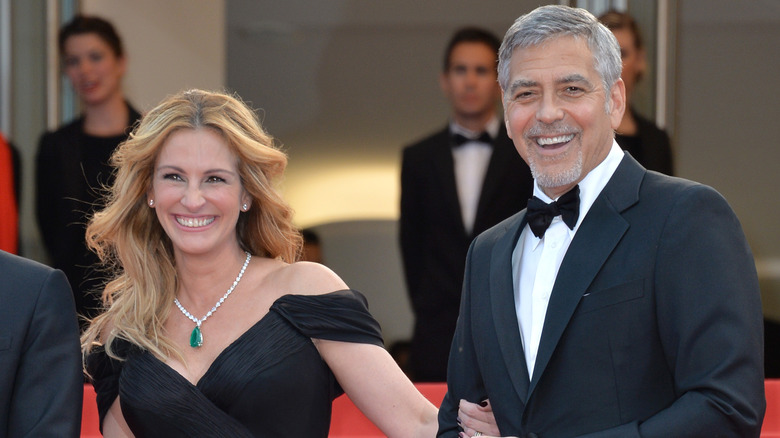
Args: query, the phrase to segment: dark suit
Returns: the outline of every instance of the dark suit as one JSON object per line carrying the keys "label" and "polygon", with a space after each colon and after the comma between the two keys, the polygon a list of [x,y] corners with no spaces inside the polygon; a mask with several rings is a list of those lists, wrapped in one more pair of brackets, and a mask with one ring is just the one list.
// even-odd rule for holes
{"label": "dark suit", "polygon": [[400,237],[407,288],[416,318],[410,358],[413,377],[419,381],[446,381],[446,366],[449,349],[457,318],[465,259],[469,245],[474,236],[522,209],[533,192],[533,181],[528,167],[517,153],[502,124],[494,145],[479,200],[473,232],[467,235],[463,222],[456,185],[450,135],[448,127],[417,143],[405,148],[402,155]]}
{"label": "dark suit", "polygon": [[529,379],[518,327],[512,284],[511,256],[525,223],[525,210],[476,238],[468,255],[461,311],[449,362],[449,390],[439,414],[440,436],[457,436],[457,404],[460,397],[473,401],[489,396],[502,435],[553,437],[758,437],[764,412],[761,303],[753,258],[737,219],[725,200],[713,188],[647,171],[627,154],[581,223],[561,264],[548,306],[533,376]]}
{"label": "dark suit", "polygon": [[29,260],[0,251],[0,352],[0,438],[31,437],[78,437],[80,432],[83,380],[78,328],[73,299],[66,277],[63,273]]}

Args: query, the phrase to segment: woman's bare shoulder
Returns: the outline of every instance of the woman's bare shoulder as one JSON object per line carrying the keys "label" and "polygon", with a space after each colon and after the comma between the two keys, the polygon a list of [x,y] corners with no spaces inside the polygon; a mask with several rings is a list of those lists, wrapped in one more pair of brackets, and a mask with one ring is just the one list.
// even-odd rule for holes
{"label": "woman's bare shoulder", "polygon": [[337,274],[327,267],[321,264],[310,262],[301,261],[296,263],[281,265],[269,275],[270,279],[283,294],[312,295],[319,295],[348,288],[346,284]]}

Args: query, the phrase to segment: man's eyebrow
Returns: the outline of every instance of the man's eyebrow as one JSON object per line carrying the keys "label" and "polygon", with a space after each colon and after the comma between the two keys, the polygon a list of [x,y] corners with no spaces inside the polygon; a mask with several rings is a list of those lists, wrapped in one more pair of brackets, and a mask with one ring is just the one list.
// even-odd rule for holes
{"label": "man's eyebrow", "polygon": [[509,89],[510,94],[520,88],[527,88],[537,86],[538,82],[528,79],[517,79],[510,84]]}
{"label": "man's eyebrow", "polygon": [[580,74],[570,74],[572,75],[565,76],[555,81],[559,84],[582,83],[590,87],[593,87],[593,84],[584,76]]}
{"label": "man's eyebrow", "polygon": [[[561,85],[575,83],[581,83],[591,88],[594,86],[586,77],[581,74],[576,73],[559,78],[555,82]],[[514,93],[517,89],[524,88],[528,88],[538,86],[538,82],[530,79],[525,79],[521,78],[512,82],[509,87],[509,94]]]}

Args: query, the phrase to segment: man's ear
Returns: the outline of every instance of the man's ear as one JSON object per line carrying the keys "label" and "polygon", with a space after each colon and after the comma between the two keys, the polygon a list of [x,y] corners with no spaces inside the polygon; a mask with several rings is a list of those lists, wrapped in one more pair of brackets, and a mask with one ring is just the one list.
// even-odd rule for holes
{"label": "man's ear", "polygon": [[610,92],[610,113],[611,125],[613,129],[617,129],[619,126],[626,108],[626,95],[625,84],[622,79],[619,78],[613,85]]}
{"label": "man's ear", "polygon": [[500,97],[503,113],[504,124],[505,124],[507,134],[510,139],[512,139],[512,133],[510,129],[507,112],[507,107],[506,102],[504,98],[504,89],[499,87]]}

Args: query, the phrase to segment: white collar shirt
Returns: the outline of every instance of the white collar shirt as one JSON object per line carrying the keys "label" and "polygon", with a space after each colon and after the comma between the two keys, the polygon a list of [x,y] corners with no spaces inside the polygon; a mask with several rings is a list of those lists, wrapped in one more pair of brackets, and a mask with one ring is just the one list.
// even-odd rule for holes
{"label": "white collar shirt", "polygon": [[[563,258],[580,225],[598,196],[613,175],[624,155],[623,151],[613,139],[612,147],[606,158],[585,176],[579,184],[580,192],[580,203],[578,220],[573,229],[569,229],[560,216],[555,217],[542,238],[536,238],[527,224],[522,231],[512,255],[512,269],[515,305],[526,362],[528,375],[532,377],[551,293]],[[553,201],[534,182],[534,195],[548,203]]]}
{"label": "white collar shirt", "polygon": [[[467,234],[472,233],[476,217],[481,191],[493,150],[493,145],[476,140],[482,132],[472,132],[452,121],[450,125],[450,134],[460,134],[467,138],[474,139],[452,149],[456,186],[464,228]],[[496,138],[500,129],[500,121],[496,115],[487,124],[485,130],[492,139]]]}

